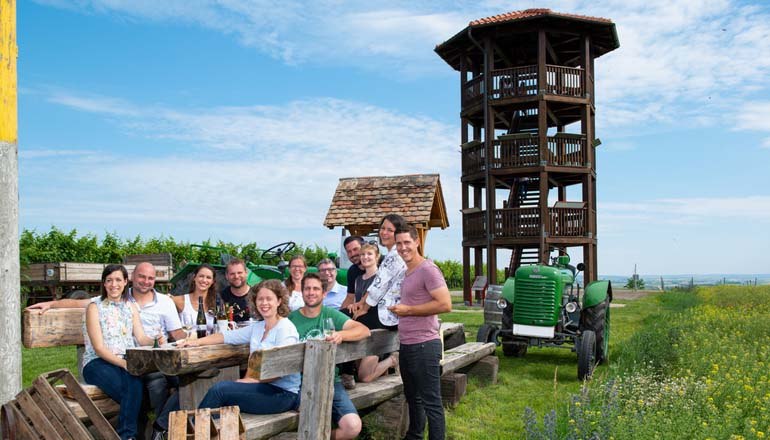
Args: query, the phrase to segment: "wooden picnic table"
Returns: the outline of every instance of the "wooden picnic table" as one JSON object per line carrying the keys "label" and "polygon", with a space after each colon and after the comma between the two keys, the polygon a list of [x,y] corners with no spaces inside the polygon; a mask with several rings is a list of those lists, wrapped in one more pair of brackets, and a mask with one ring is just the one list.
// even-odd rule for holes
{"label": "wooden picnic table", "polygon": [[128,349],[126,353],[127,370],[132,374],[140,376],[152,372],[159,371],[168,376],[177,376],[179,380],[180,405],[181,409],[195,409],[211,386],[217,382],[229,380],[233,381],[240,378],[240,365],[246,365],[249,355],[249,344],[233,345],[221,344],[193,347],[178,348],[170,343],[160,348],[140,347]]}
{"label": "wooden picnic table", "polygon": [[[247,375],[256,379],[271,379],[303,371],[306,347],[306,342],[291,345],[255,351],[249,354],[249,344],[236,345],[220,344],[192,347],[177,348],[172,344],[167,344],[161,348],[141,347],[128,349],[126,353],[127,369],[130,373],[139,376],[155,371],[159,371],[166,375],[179,377],[180,405],[182,409],[195,409],[211,386],[215,383],[226,380],[238,380],[241,366],[248,366]],[[342,343],[343,349],[335,350],[334,364],[362,358],[370,353],[392,352],[398,350],[398,341],[395,333],[384,330],[373,331],[371,337],[360,341]]]}

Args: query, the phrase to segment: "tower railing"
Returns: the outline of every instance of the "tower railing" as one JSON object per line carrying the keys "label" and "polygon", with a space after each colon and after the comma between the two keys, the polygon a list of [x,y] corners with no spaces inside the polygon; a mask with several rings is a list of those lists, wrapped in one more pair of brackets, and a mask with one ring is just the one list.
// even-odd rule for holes
{"label": "tower railing", "polygon": [[470,142],[462,146],[462,169],[463,177],[485,171],[487,154],[490,158],[490,168],[494,170],[510,168],[539,166],[543,164],[550,166],[581,167],[586,165],[587,140],[585,136],[580,134],[560,133],[547,137],[547,157],[542,159],[537,135],[526,133],[525,134],[503,135],[493,141],[491,149],[487,148],[483,142]]}
{"label": "tower railing", "polygon": [[[585,72],[583,68],[547,64],[546,69],[546,84],[542,86],[538,84],[537,71],[537,65],[522,66],[513,68],[497,69],[491,71],[491,87],[490,100],[497,100],[520,97],[535,96],[542,89],[547,94],[584,98],[593,88],[593,78],[589,76],[584,82]],[[462,86],[461,101],[463,108],[481,103],[485,92],[484,76],[481,74],[468,81]]]}
{"label": "tower railing", "polygon": [[483,98],[485,84],[484,81],[483,74],[481,74],[465,83],[461,95],[461,104],[463,108],[481,103]]}
{"label": "tower railing", "polygon": [[[526,207],[524,208],[506,208],[493,210],[493,229],[492,233],[494,238],[528,238],[539,237],[541,233],[540,211],[538,207]],[[585,237],[588,229],[587,220],[587,208],[548,207],[549,235],[553,237]],[[463,238],[467,240],[486,239],[486,211],[476,211],[463,214]]]}

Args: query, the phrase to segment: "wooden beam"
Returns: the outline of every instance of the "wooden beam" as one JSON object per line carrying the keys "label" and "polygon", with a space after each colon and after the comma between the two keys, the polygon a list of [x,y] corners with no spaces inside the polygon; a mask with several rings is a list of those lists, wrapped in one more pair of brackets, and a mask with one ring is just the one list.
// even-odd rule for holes
{"label": "wooden beam", "polygon": [[473,363],[485,357],[494,353],[496,347],[495,343],[488,343],[473,342],[467,343],[460,346],[444,352],[444,357],[441,362],[442,370],[442,375],[450,374],[465,366]]}
{"label": "wooden beam", "polygon": [[300,391],[300,398],[298,439],[307,440],[325,439],[331,436],[331,422],[332,402],[334,394],[334,383],[335,357],[337,345],[330,342],[313,340],[306,343],[303,373],[303,381]]}
{"label": "wooden beam", "polygon": [[214,368],[221,368],[245,364],[249,354],[249,344],[235,345],[219,344],[200,347],[193,347],[177,348],[172,346],[160,348],[139,347],[128,349],[126,353],[127,369],[131,374],[141,374],[146,371],[150,362],[148,359],[150,355],[158,370],[168,375],[181,375],[205,371]]}
{"label": "wooden beam", "polygon": [[561,63],[557,53],[555,51],[550,43],[550,41],[546,41],[546,48],[553,61],[555,65],[561,65]]}
{"label": "wooden beam", "polygon": [[[256,350],[249,355],[247,376],[257,379],[270,379],[294,373],[301,372],[304,364],[304,357],[305,343],[291,345],[264,350]],[[388,353],[398,351],[399,345],[397,332],[379,329],[372,331],[370,337],[359,341],[349,342],[344,342],[337,348],[336,353],[335,363],[340,363],[362,358],[367,355]]]}
{"label": "wooden beam", "polygon": [[547,112],[548,117],[553,121],[555,125],[561,125],[561,121],[560,120],[554,113],[551,109],[548,109]]}
{"label": "wooden beam", "polygon": [[494,45],[494,50],[502,59],[505,63],[507,63],[508,67],[512,67],[516,64],[506,55],[501,47],[496,43]]}
{"label": "wooden beam", "polygon": [[52,347],[66,345],[84,345],[83,328],[85,308],[65,308],[63,309],[51,309],[42,314],[37,311],[24,310],[22,320],[23,324],[22,343],[27,348]]}

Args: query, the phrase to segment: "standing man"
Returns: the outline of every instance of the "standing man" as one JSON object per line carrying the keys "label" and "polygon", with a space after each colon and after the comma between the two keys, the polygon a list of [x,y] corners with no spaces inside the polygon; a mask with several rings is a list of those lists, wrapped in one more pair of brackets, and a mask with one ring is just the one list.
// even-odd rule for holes
{"label": "standing man", "polygon": [[323,304],[328,307],[336,309],[340,309],[347,295],[347,287],[341,285],[336,281],[337,273],[337,269],[335,264],[330,258],[324,258],[317,265],[319,274],[322,280],[326,283],[327,289]]}
{"label": "standing man", "polygon": [[[339,311],[322,304],[328,287],[317,273],[306,273],[301,281],[303,298],[305,305],[291,313],[288,317],[296,327],[301,341],[313,330],[322,330],[322,324],[326,318],[332,318],[336,331],[326,339],[336,344],[346,341],[355,341],[363,339],[370,335],[369,329],[359,322],[350,319]],[[332,430],[331,438],[338,440],[355,438],[361,431],[361,420],[356,409],[338,378],[335,376],[334,395],[332,405],[332,421],[337,424],[337,428]]]}
{"label": "standing man", "polygon": [[220,293],[220,297],[225,304],[233,308],[233,319],[237,322],[247,321],[252,317],[248,305],[248,295],[250,288],[247,282],[248,273],[245,262],[237,258],[233,258],[227,264],[225,270],[226,278],[230,286],[225,287]]}
{"label": "standing man", "polygon": [[388,308],[399,317],[400,355],[399,363],[404,389],[404,394],[408,404],[409,426],[405,439],[422,439],[427,416],[429,439],[434,440],[445,439],[445,420],[441,397],[440,377],[441,373],[440,362],[442,355],[442,342],[440,338],[437,314],[450,312],[452,308],[450,293],[440,269],[431,261],[420,255],[418,251],[419,241],[417,231],[414,226],[409,225],[396,231],[396,246],[399,254],[407,266],[406,274],[402,283],[400,303]]}
{"label": "standing man", "polygon": [[360,266],[360,251],[365,242],[362,236],[354,235],[346,238],[343,243],[343,246],[346,252],[348,260],[352,263],[347,272],[347,294],[340,308],[342,310],[346,310],[349,306],[355,302],[355,280],[365,272]]}

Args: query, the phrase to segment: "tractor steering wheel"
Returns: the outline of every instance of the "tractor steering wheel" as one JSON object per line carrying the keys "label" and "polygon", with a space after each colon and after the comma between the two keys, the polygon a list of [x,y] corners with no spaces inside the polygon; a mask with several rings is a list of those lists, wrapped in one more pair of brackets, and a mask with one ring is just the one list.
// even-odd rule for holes
{"label": "tractor steering wheel", "polygon": [[277,258],[282,261],[283,255],[292,250],[296,247],[296,243],[289,241],[286,242],[280,243],[266,250],[264,250],[260,256],[261,259],[272,258]]}

